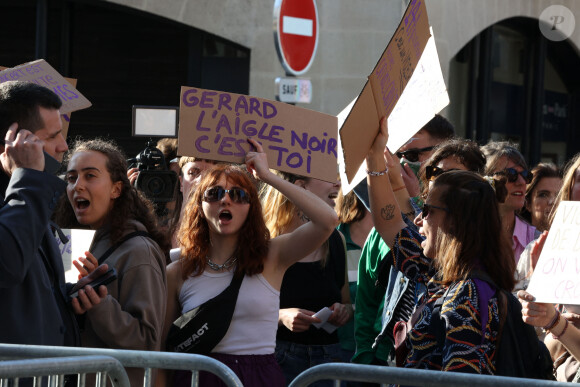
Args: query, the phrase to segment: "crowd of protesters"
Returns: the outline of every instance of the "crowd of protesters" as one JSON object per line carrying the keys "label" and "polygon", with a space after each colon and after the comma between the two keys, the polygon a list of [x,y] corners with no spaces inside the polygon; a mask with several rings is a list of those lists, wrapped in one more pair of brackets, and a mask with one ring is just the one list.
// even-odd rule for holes
{"label": "crowd of protesters", "polygon": [[[70,151],[62,133],[59,97],[42,86],[14,81],[0,84],[0,234],[0,304],[8,313],[0,322],[0,343],[12,343],[202,353],[225,363],[247,386],[284,386],[299,374],[318,363],[343,362],[495,375],[505,317],[501,294],[518,294],[523,321],[535,327],[551,354],[556,380],[573,381],[580,365],[580,318],[574,305],[539,304],[526,290],[560,201],[580,201],[580,153],[563,168],[543,162],[530,169],[514,143],[491,141],[483,146],[455,137],[453,126],[439,114],[397,151],[386,149],[389,132],[386,118],[381,119],[379,131],[366,158],[367,179],[343,196],[339,183],[273,171],[258,141],[247,139],[252,148],[245,156],[245,165],[234,165],[182,155],[170,139],[160,142],[168,167],[178,174],[175,198],[162,218],[152,202],[134,186],[139,170],[129,168],[124,153],[108,139],[79,139]],[[86,254],[75,262],[80,274],[78,284],[66,284],[57,238],[64,238],[60,228],[87,228],[97,231]],[[191,374],[163,370],[156,375],[156,386],[190,385]],[[89,283],[114,267],[117,279],[94,289]],[[200,386],[213,386],[223,383],[210,373],[200,373]],[[132,386],[142,385],[143,371],[129,370]],[[62,164],[62,176],[55,176],[47,166],[52,159]],[[198,322],[202,315],[206,324],[187,334],[186,328]],[[333,385],[330,380],[315,385]]]}

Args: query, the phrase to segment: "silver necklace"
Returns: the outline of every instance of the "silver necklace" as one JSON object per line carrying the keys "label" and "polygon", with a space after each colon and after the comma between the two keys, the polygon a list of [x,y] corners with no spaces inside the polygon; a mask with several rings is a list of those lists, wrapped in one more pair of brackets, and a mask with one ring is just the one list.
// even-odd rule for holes
{"label": "silver necklace", "polygon": [[234,265],[237,260],[237,258],[232,255],[231,257],[227,259],[224,263],[220,265],[213,262],[210,257],[206,255],[206,262],[210,268],[216,271],[220,271],[224,269],[226,269],[226,270],[230,268]]}

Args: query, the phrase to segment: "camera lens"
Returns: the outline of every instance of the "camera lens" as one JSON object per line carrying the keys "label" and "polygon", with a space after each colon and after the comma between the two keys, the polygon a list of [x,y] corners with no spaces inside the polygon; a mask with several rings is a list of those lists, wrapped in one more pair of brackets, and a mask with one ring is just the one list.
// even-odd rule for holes
{"label": "camera lens", "polygon": [[147,192],[151,194],[153,196],[157,196],[161,194],[165,191],[165,183],[162,178],[156,176],[152,176],[147,185]]}
{"label": "camera lens", "polygon": [[154,202],[169,202],[173,200],[177,181],[177,176],[175,172],[171,171],[160,171],[142,170],[134,184],[136,188],[140,190],[147,197]]}

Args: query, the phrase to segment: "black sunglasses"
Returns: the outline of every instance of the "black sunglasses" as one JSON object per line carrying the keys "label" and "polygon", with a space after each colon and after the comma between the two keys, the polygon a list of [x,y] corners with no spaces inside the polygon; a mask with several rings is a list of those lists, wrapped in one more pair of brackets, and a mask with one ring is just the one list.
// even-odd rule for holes
{"label": "black sunglasses", "polygon": [[457,170],[458,169],[453,169],[445,170],[441,168],[434,166],[426,166],[425,169],[425,173],[427,181],[431,181],[433,180],[440,175],[446,172]]}
{"label": "black sunglasses", "polygon": [[403,158],[403,157],[407,160],[413,162],[417,162],[419,158],[419,155],[424,152],[430,151],[436,147],[433,146],[429,146],[431,147],[417,148],[413,148],[405,151],[397,152],[395,153],[398,158]]}
{"label": "black sunglasses", "polygon": [[421,219],[422,218],[423,219],[427,217],[432,209],[439,209],[448,213],[451,211],[447,208],[441,207],[424,203],[422,207]]}
{"label": "black sunglasses", "polygon": [[495,171],[494,175],[505,175],[506,177],[508,182],[513,182],[517,181],[518,177],[520,174],[526,183],[526,184],[530,184],[533,178],[533,174],[532,172],[528,170],[524,170],[520,172],[513,168],[506,168],[505,170],[496,172]]}
{"label": "black sunglasses", "polygon": [[218,201],[222,200],[227,193],[232,201],[235,203],[244,204],[250,202],[249,194],[244,190],[240,188],[235,187],[230,189],[226,189],[220,186],[216,186],[209,188],[205,191],[203,196],[203,200],[209,203]]}

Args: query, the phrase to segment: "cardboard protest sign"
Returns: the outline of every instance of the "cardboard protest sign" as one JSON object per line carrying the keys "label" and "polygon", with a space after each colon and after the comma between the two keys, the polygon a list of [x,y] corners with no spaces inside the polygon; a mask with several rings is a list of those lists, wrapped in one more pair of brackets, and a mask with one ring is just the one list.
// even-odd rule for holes
{"label": "cardboard protest sign", "polygon": [[[66,138],[68,133],[70,122],[71,113],[66,113],[68,114],[61,114],[62,126],[63,126],[62,133],[64,138]],[[65,77],[63,78],[68,82],[74,87],[76,88],[77,83],[77,79]],[[0,71],[2,71],[8,69],[8,67],[0,66]]]}
{"label": "cardboard protest sign", "polygon": [[328,181],[337,181],[337,118],[332,116],[279,102],[238,94],[187,87],[182,87],[180,103],[179,154],[209,159],[240,163],[244,162],[246,153],[251,147],[247,140],[250,136],[261,143],[268,158],[270,167],[278,170]]}
{"label": "cardboard protest sign", "polygon": [[580,305],[580,201],[562,201],[559,205],[547,238],[531,279],[527,291],[533,295],[537,301],[558,304],[571,304]]}
{"label": "cardboard protest sign", "polygon": [[[344,174],[347,182],[352,182],[378,131],[379,121],[381,117],[385,116],[389,117],[415,73],[419,62],[423,55],[430,37],[429,24],[424,0],[413,0],[409,4],[398,27],[378,62],[368,78],[368,80],[359,96],[354,103],[339,132],[344,156]],[[408,134],[407,141],[427,120],[417,127],[404,129]],[[428,110],[414,100],[414,108]],[[426,64],[423,68],[425,73],[431,73]],[[430,112],[430,118],[441,109]],[[440,70],[438,60],[435,68]],[[390,127],[390,133],[397,131]],[[434,60],[429,60],[429,65],[433,64]],[[416,83],[415,88],[420,85]]]}
{"label": "cardboard protest sign", "polygon": [[61,99],[63,104],[60,110],[62,114],[66,114],[89,107],[92,105],[81,93],[44,60],[40,59],[32,62],[26,63],[16,67],[6,69],[0,72],[0,83],[17,80],[32,82],[48,88],[54,91]]}
{"label": "cardboard protest sign", "polygon": [[77,282],[78,272],[76,268],[72,265],[72,261],[85,256],[84,252],[88,250],[92,242],[95,230],[75,229],[62,229],[64,235],[68,238],[68,242],[64,243],[57,237],[56,239],[61,253],[67,282]]}
{"label": "cardboard protest sign", "polygon": [[[70,124],[71,113],[67,113],[65,114],[61,113],[62,129],[62,133],[64,138],[66,139],[67,137],[68,131]],[[77,83],[77,79],[69,78],[65,77],[65,80],[69,82],[72,86],[76,88]]]}
{"label": "cardboard protest sign", "polygon": [[[438,112],[449,104],[449,100],[435,45],[433,34],[429,39],[414,72],[388,118],[389,138],[387,146],[393,152],[408,142],[412,135],[429,121]],[[342,152],[342,136],[339,136],[339,164],[343,193],[347,193],[366,177],[366,165],[364,159],[354,177],[350,179],[347,177],[345,161]],[[357,100],[355,100],[338,115],[340,127],[351,111],[352,107]],[[356,121],[375,119],[371,115],[352,119]],[[371,128],[379,123],[369,122],[367,127]]]}

